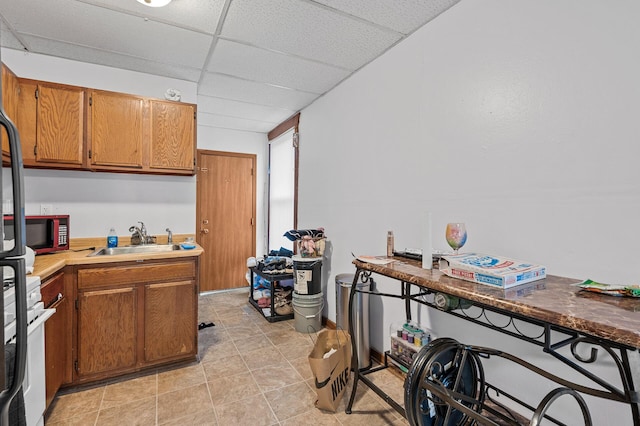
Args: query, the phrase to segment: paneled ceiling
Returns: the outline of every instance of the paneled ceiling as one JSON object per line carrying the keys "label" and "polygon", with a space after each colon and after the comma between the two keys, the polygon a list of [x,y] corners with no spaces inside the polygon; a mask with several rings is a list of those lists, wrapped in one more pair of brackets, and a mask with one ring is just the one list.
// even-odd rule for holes
{"label": "paneled ceiling", "polygon": [[0,0],[0,17],[3,22],[0,38],[3,47],[196,82],[198,94],[199,125],[259,132],[266,132],[334,87],[354,72],[461,0],[174,0],[163,8],[146,7],[135,0]]}

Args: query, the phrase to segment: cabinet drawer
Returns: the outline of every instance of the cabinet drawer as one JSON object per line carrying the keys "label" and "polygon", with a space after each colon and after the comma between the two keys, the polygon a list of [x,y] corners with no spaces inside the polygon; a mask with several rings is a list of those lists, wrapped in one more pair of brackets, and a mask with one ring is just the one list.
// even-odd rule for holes
{"label": "cabinet drawer", "polygon": [[41,287],[41,297],[44,304],[45,308],[49,307],[58,300],[58,295],[64,295],[64,275],[61,273],[51,278],[46,280]]}
{"label": "cabinet drawer", "polygon": [[195,279],[196,274],[195,261],[181,261],[159,264],[151,264],[124,266],[118,266],[84,269],[78,270],[78,289],[85,289],[123,284],[129,284],[139,282],[147,282],[189,279]]}

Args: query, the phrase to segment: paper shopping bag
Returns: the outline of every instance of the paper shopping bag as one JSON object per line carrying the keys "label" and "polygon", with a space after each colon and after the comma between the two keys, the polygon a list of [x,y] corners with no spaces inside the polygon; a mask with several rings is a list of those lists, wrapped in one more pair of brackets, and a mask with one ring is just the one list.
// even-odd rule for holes
{"label": "paper shopping bag", "polygon": [[352,353],[350,333],[340,330],[323,329],[317,336],[317,340],[312,351],[308,357],[311,369],[314,375],[317,397],[315,407],[335,412],[346,389],[350,376],[351,359]]}

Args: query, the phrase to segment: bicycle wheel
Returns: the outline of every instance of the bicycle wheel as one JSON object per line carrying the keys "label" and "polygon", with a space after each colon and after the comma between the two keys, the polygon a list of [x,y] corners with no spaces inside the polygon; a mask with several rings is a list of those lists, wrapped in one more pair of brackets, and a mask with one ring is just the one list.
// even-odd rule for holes
{"label": "bicycle wheel", "polygon": [[455,341],[446,341],[434,347],[420,359],[422,366],[416,366],[416,371],[420,371],[418,380],[414,378],[408,405],[405,397],[405,408],[407,413],[411,412],[410,424],[429,426],[460,426],[466,423],[468,415],[453,406],[449,406],[446,402],[431,391],[450,394],[455,401],[477,412],[481,409],[484,398],[484,373],[478,356]]}
{"label": "bicycle wheel", "polygon": [[426,366],[426,362],[437,349],[440,346],[447,343],[454,344],[459,343],[455,340],[450,338],[439,338],[434,340],[422,348],[415,357],[405,379],[404,386],[404,391],[405,411],[407,419],[410,425],[417,426],[421,424],[415,414],[416,411],[414,407],[416,389],[419,388],[422,372]]}

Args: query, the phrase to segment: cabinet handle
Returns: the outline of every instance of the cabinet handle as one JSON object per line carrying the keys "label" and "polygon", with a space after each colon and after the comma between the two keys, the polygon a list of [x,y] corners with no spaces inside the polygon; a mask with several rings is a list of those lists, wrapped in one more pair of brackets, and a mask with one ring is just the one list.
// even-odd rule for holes
{"label": "cabinet handle", "polygon": [[61,304],[64,299],[64,296],[60,293],[59,293],[56,299],[56,301],[46,308],[49,309],[53,309],[57,308],[57,306]]}

